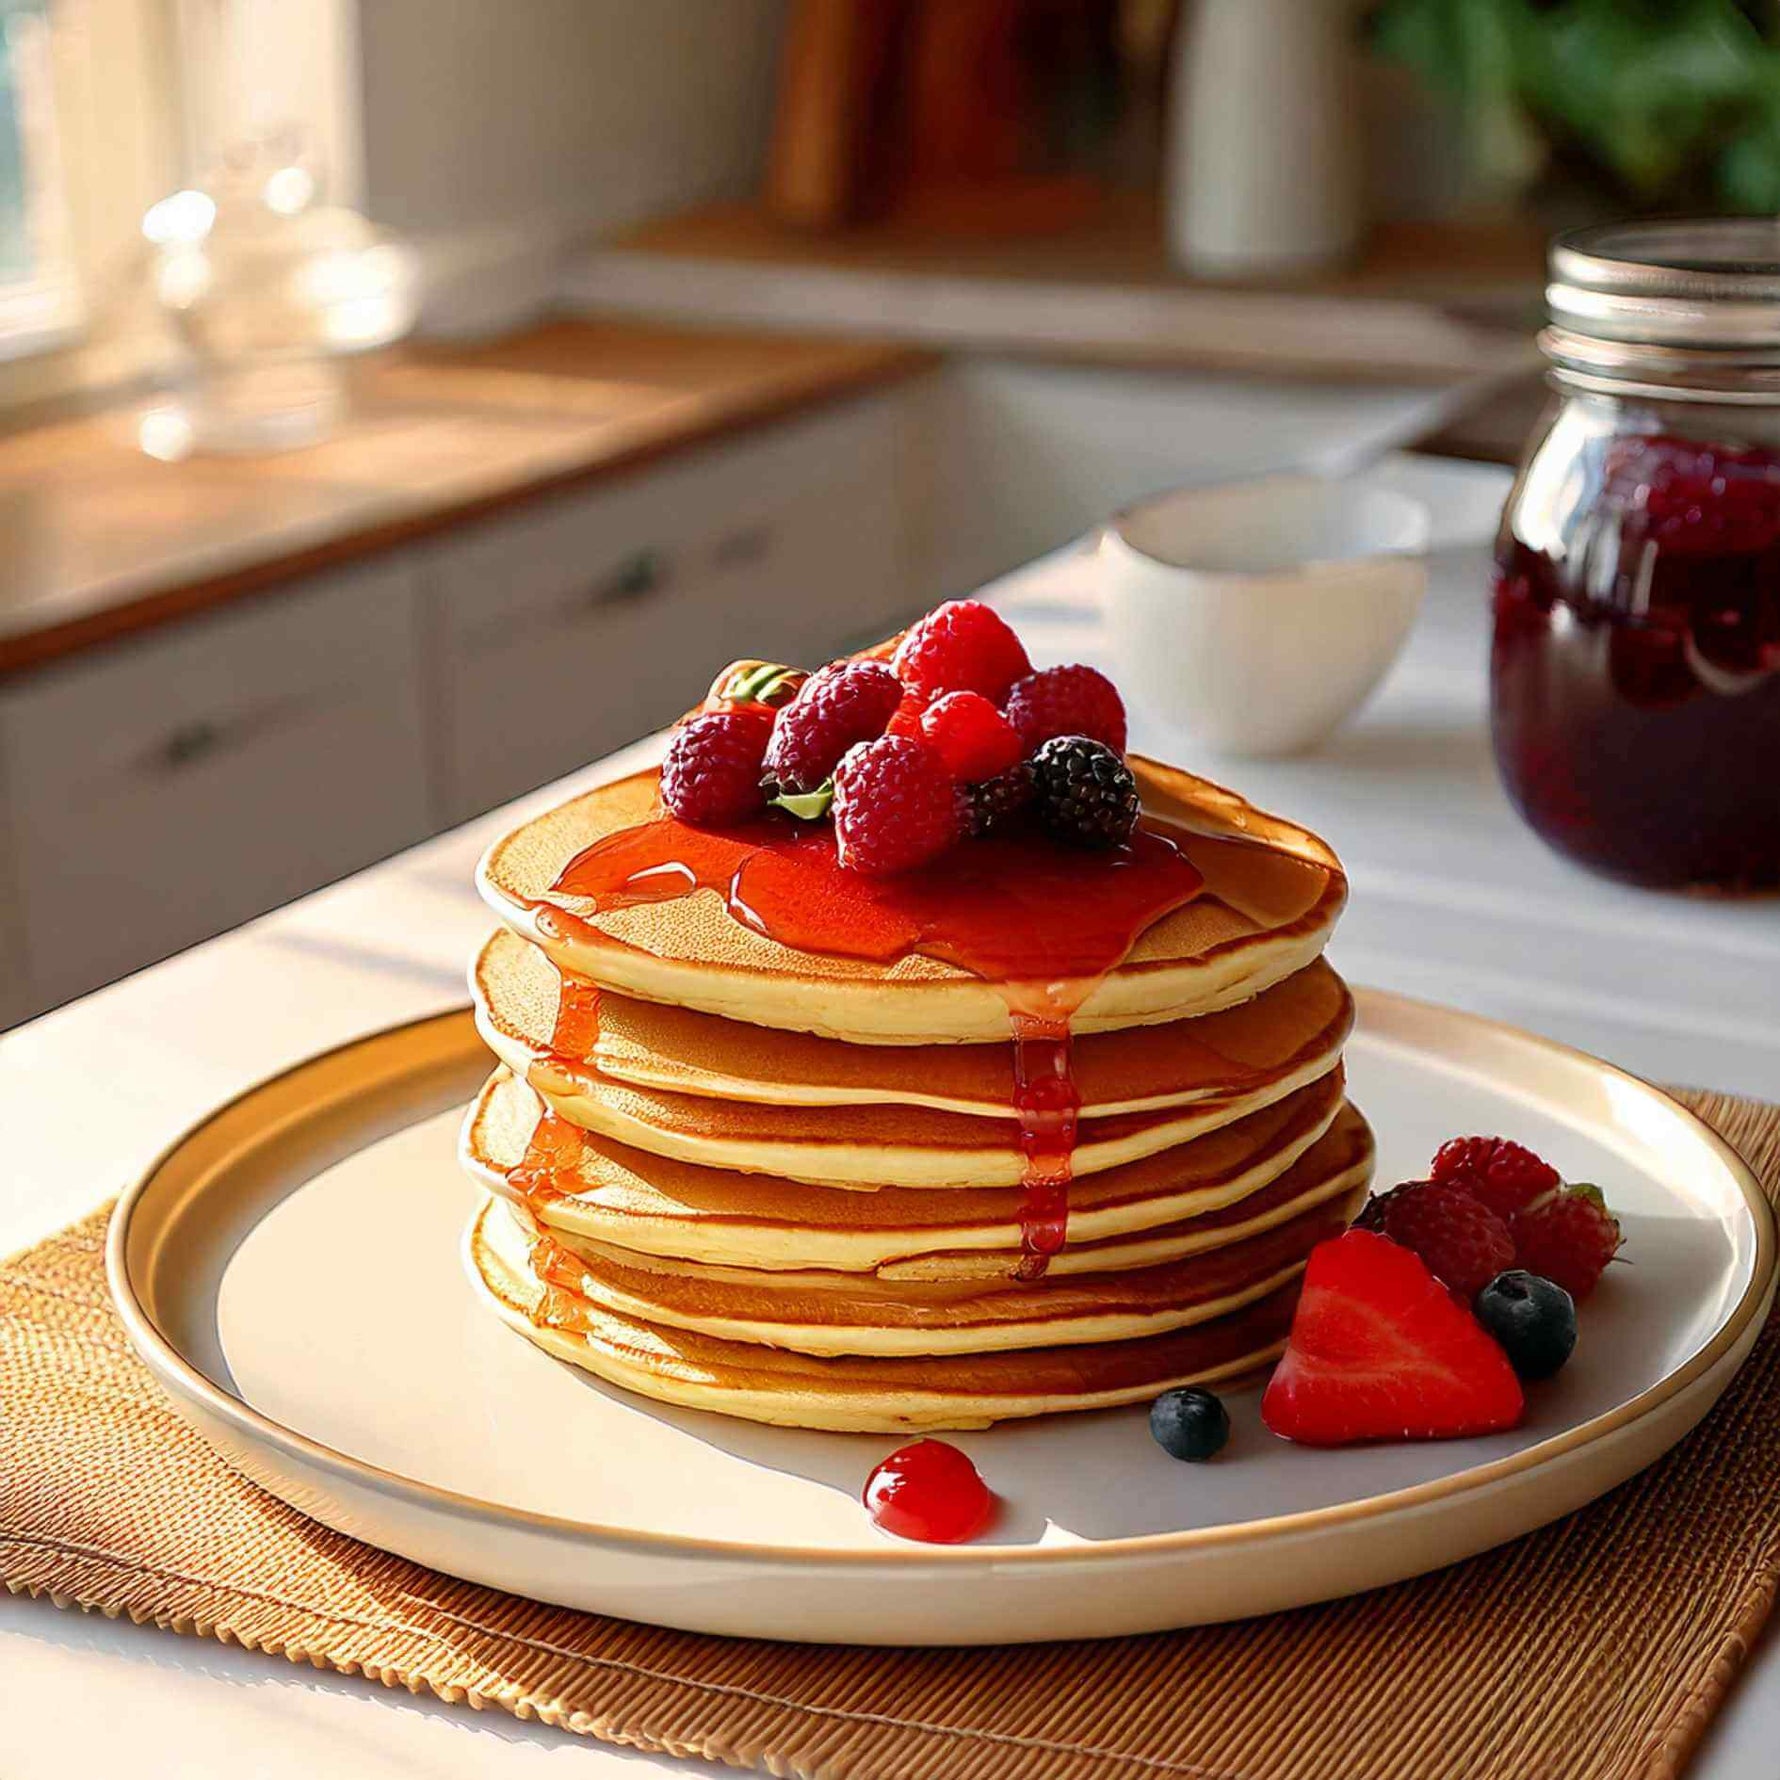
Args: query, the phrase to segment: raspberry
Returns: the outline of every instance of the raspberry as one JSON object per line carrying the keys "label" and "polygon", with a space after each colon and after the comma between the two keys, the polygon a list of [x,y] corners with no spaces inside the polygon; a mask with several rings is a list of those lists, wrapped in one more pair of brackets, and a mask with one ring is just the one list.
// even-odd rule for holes
{"label": "raspberry", "polygon": [[981,838],[1008,830],[1033,801],[1034,787],[1030,766],[1025,762],[1019,762],[1007,772],[965,787],[964,792],[968,829],[973,838]]}
{"label": "raspberry", "polygon": [[865,875],[888,876],[921,866],[947,850],[962,834],[962,815],[957,787],[939,754],[925,743],[901,737],[884,736],[854,746],[836,768],[833,815],[840,865]]}
{"label": "raspberry", "polygon": [[1501,1137],[1474,1136],[1453,1138],[1440,1147],[1429,1169],[1434,1180],[1458,1183],[1501,1219],[1507,1219],[1559,1185],[1559,1173],[1526,1147]]}
{"label": "raspberry", "polygon": [[1110,680],[1092,668],[1080,664],[1047,669],[1027,676],[1015,683],[1007,699],[1007,715],[1021,735],[1029,753],[1045,740],[1064,735],[1084,735],[1122,753],[1127,740],[1127,719],[1122,699]]}
{"label": "raspberry", "polygon": [[1520,1212],[1510,1223],[1518,1267],[1559,1285],[1578,1303],[1591,1293],[1622,1243],[1620,1227],[1607,1208],[1599,1189],[1587,1183],[1562,1188]]}
{"label": "raspberry", "polygon": [[975,600],[957,600],[944,603],[912,626],[895,651],[894,667],[901,680],[925,704],[950,691],[972,690],[999,704],[1015,681],[1032,671],[1024,648],[1010,627],[990,608]]}
{"label": "raspberry", "polygon": [[1050,833],[1069,844],[1098,849],[1117,847],[1129,838],[1139,815],[1139,800],[1135,779],[1121,755],[1097,741],[1082,736],[1064,736],[1042,742],[1030,761],[1040,818]]}
{"label": "raspberry", "polygon": [[888,667],[877,661],[844,661],[831,664],[814,674],[775,718],[762,769],[772,792],[807,793],[819,787],[832,773],[844,754],[856,743],[880,737],[902,698],[902,685]]}
{"label": "raspberry", "polygon": [[720,826],[744,821],[762,812],[766,804],[760,786],[762,761],[771,728],[763,716],[751,711],[722,711],[695,715],[676,729],[668,744],[660,773],[660,795],[668,810],[681,821],[700,826]]}
{"label": "raspberry", "polygon": [[991,779],[1009,770],[1020,761],[1025,751],[1018,733],[993,702],[973,691],[947,693],[926,708],[919,721],[923,738],[938,751],[955,778],[968,785]]}
{"label": "raspberry", "polygon": [[1455,1181],[1409,1182],[1369,1202],[1359,1222],[1416,1253],[1432,1272],[1468,1303],[1493,1277],[1516,1265],[1516,1246],[1506,1223]]}
{"label": "raspberry", "polygon": [[921,720],[925,707],[924,701],[918,694],[906,690],[899,705],[886,727],[886,733],[917,740],[924,739]]}

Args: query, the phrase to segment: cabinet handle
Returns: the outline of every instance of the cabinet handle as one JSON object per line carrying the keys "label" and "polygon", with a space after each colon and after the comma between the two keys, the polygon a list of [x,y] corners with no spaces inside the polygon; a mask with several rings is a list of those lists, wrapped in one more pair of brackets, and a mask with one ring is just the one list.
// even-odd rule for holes
{"label": "cabinet handle", "polygon": [[237,750],[261,734],[325,707],[330,700],[306,696],[282,698],[222,719],[198,717],[181,722],[146,752],[145,763],[150,770],[166,775],[179,772],[226,751]]}
{"label": "cabinet handle", "polygon": [[597,581],[580,596],[579,604],[593,609],[638,602],[659,590],[667,580],[665,561],[659,552],[647,549],[638,552],[618,565],[610,574]]}
{"label": "cabinet handle", "polygon": [[216,723],[200,717],[176,726],[154,751],[153,760],[163,771],[176,772],[213,754],[224,743],[225,731]]}

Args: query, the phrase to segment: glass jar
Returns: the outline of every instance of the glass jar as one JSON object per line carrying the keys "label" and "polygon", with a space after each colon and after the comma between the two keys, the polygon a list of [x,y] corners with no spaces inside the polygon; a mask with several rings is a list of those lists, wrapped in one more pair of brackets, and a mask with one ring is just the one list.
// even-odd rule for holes
{"label": "glass jar", "polygon": [[346,409],[342,356],[389,344],[406,333],[414,318],[413,257],[352,210],[319,203],[316,176],[303,156],[297,131],[278,131],[231,147],[201,188],[179,191],[151,207],[142,230],[154,248],[153,289],[188,359],[184,375],[168,398],[147,410],[139,424],[139,442],[154,457],[178,457],[193,449],[253,453],[310,445],[331,432]]}
{"label": "glass jar", "polygon": [[1649,886],[1744,891],[1780,887],[1780,224],[1752,218],[1617,225],[1560,238],[1551,252],[1550,325],[1541,336],[1555,396],[1524,460],[1505,512],[1495,566],[1491,702],[1495,756],[1507,792],[1536,832],[1557,850],[1600,872]]}

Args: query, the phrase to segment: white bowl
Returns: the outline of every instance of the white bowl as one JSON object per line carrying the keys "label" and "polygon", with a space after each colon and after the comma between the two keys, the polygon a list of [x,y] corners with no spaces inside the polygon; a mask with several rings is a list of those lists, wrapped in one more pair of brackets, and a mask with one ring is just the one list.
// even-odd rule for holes
{"label": "white bowl", "polygon": [[1097,555],[1101,594],[1124,690],[1145,713],[1221,753],[1279,757],[1313,748],[1362,705],[1401,649],[1425,594],[1431,519],[1426,506],[1394,489],[1364,480],[1281,475],[1254,481],[1175,491],[1126,510],[1104,528]]}

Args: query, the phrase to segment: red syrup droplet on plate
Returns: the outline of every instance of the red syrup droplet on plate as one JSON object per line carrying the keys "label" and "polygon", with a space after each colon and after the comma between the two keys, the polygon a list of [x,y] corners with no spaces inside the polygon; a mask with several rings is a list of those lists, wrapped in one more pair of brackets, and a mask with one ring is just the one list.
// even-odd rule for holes
{"label": "red syrup droplet on plate", "polygon": [[[568,862],[553,888],[605,911],[685,897],[702,888],[722,895],[734,920],[795,951],[889,962],[917,951],[968,971],[1000,989],[1009,1008],[1014,1054],[1014,1105],[1024,1154],[1020,1278],[1037,1279],[1066,1240],[1069,1190],[1080,1100],[1071,1065],[1070,1018],[1148,926],[1201,893],[1205,880],[1181,844],[1157,825],[1142,823],[1125,846],[1101,854],[1069,849],[1039,834],[1016,834],[963,844],[923,871],[876,880],[839,865],[832,829],[775,817],[733,831],[700,830],[665,815],[606,837]],[[570,937],[583,922],[553,904],[537,909],[538,926],[548,935]]]}
{"label": "red syrup droplet on plate", "polygon": [[876,1466],[867,1478],[862,1499],[874,1524],[900,1537],[930,1543],[958,1543],[985,1529],[995,1511],[996,1499],[967,1455],[947,1442],[924,1438],[896,1450]]}

